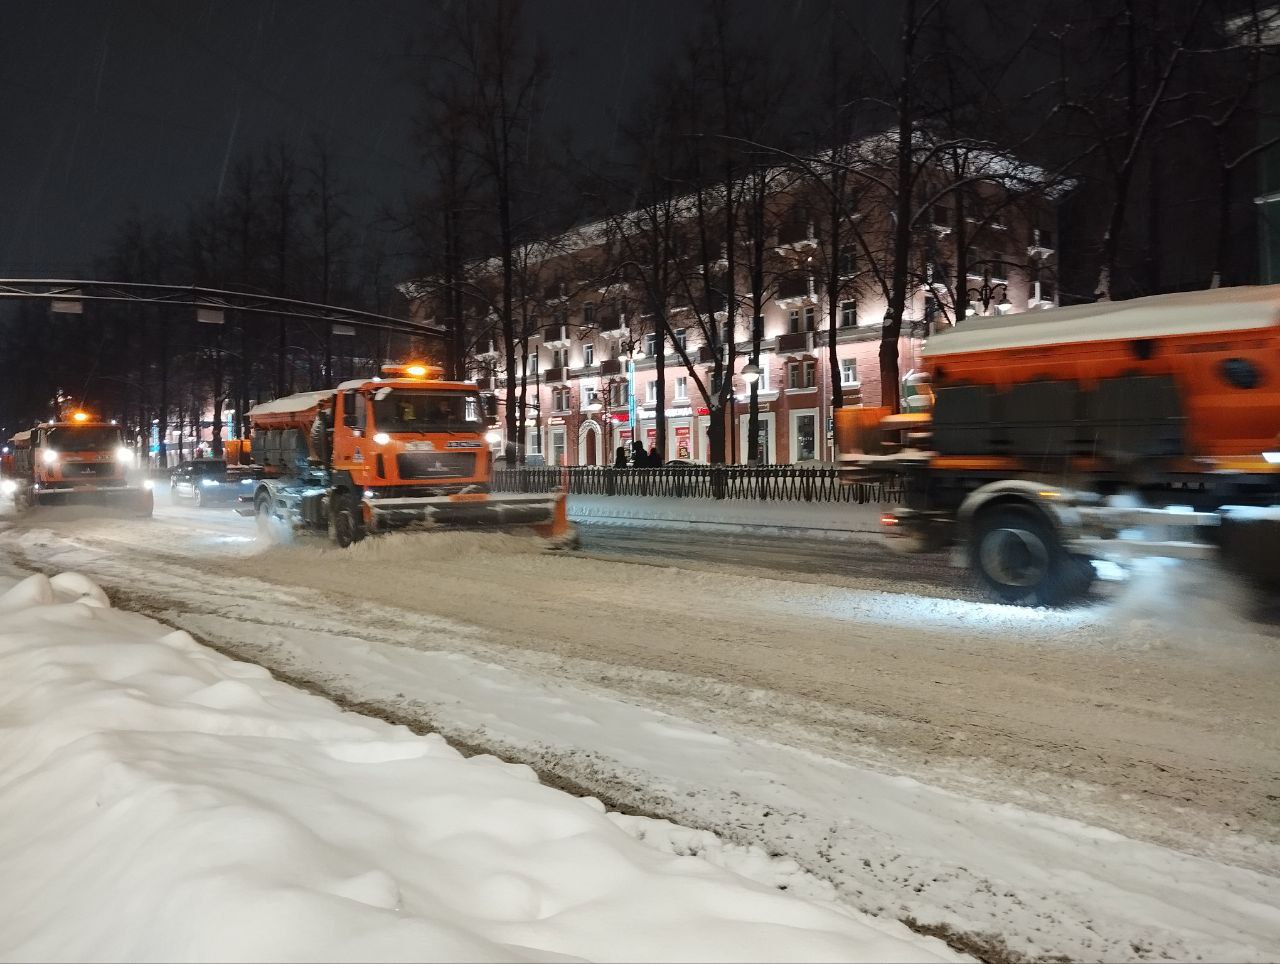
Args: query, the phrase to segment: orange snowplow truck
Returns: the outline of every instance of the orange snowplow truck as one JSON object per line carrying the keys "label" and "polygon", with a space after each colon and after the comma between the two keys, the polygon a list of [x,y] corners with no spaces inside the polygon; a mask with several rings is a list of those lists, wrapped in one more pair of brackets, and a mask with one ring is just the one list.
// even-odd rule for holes
{"label": "orange snowplow truck", "polygon": [[247,412],[252,428],[251,458],[264,471],[241,514],[256,514],[269,531],[328,533],[344,548],[372,533],[407,527],[443,528],[530,529],[559,547],[572,544],[575,532],[567,519],[564,493],[498,494],[491,493],[490,411],[474,384],[434,380],[426,365],[383,366],[384,377],[349,381],[332,390],[297,394],[258,405]]}
{"label": "orange snowplow truck", "polygon": [[970,320],[930,339],[923,352],[932,396],[930,412],[895,415],[883,409],[838,410],[835,429],[845,481],[895,475],[904,483],[905,506],[881,518],[898,545],[921,552],[953,547],[956,559],[970,566],[995,599],[1010,603],[1059,606],[1085,594],[1095,574],[1094,559],[1123,563],[1137,556],[1221,559],[1270,594],[1280,587],[1280,285],[1183,293]]}
{"label": "orange snowplow truck", "polygon": [[149,517],[153,510],[153,494],[150,482],[136,473],[134,452],[125,446],[119,427],[96,419],[83,412],[77,412],[68,420],[44,423],[12,436],[3,487],[13,494],[16,507],[21,511],[40,505],[93,504],[119,508]]}

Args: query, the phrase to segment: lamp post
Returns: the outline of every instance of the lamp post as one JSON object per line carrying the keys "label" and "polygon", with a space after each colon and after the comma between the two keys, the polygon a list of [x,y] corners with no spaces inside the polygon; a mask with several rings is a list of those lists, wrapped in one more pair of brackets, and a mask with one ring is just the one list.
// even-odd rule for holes
{"label": "lamp post", "polygon": [[976,288],[969,288],[966,292],[970,299],[966,309],[966,318],[978,313],[974,298],[982,305],[981,315],[988,316],[997,292],[1001,295],[1000,299],[996,304],[996,310],[998,314],[1005,314],[1012,306],[1008,298],[1007,283],[1003,282],[993,282],[991,276],[991,262],[984,262],[982,284]]}

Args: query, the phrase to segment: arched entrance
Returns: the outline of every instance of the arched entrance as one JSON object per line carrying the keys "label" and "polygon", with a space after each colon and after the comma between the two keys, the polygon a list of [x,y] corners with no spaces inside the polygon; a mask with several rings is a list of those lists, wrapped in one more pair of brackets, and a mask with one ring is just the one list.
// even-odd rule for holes
{"label": "arched entrance", "polygon": [[579,440],[580,465],[595,466],[600,465],[601,440],[600,427],[594,420],[586,420],[580,425]]}

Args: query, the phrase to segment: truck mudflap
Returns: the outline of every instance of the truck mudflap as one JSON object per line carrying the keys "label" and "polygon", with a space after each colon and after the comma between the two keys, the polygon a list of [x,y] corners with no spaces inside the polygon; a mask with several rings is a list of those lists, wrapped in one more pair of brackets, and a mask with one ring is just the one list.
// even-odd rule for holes
{"label": "truck mudflap", "polygon": [[370,532],[409,527],[467,529],[530,529],[539,535],[556,543],[572,545],[574,530],[567,517],[566,497],[563,492],[534,494],[463,493],[450,496],[365,499],[363,503],[366,527]]}
{"label": "truck mudflap", "polygon": [[1280,508],[1224,507],[1215,535],[1224,563],[1250,582],[1266,592],[1280,596]]}

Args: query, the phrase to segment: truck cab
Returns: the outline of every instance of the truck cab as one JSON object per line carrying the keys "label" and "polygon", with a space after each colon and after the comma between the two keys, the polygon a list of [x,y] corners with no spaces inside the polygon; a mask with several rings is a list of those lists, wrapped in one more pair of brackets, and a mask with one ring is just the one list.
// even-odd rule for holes
{"label": "truck cab", "polygon": [[77,412],[69,419],[41,424],[12,438],[15,501],[21,509],[34,505],[73,502],[91,502],[135,508],[142,515],[151,515],[153,500],[149,484],[135,477],[135,455],[125,444],[120,429],[115,424],[94,419],[86,413]]}

